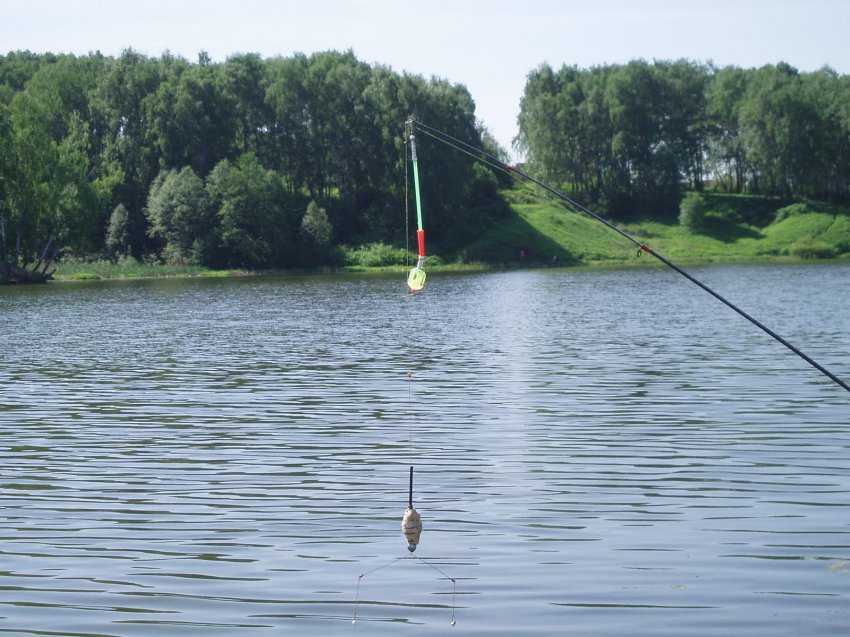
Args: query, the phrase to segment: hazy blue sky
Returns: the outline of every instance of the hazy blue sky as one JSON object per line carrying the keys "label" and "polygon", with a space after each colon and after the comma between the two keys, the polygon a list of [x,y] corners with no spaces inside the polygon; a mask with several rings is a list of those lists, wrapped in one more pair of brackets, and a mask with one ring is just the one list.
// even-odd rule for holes
{"label": "hazy blue sky", "polygon": [[705,2],[662,0],[419,0],[145,0],[0,0],[0,52],[19,50],[82,53],[98,50],[112,56],[129,47],[157,58],[164,50],[196,61],[198,52],[205,49],[216,62],[238,52],[256,52],[265,57],[303,52],[352,49],[359,59],[428,77],[438,76],[467,86],[477,105],[477,116],[507,148],[516,133],[516,118],[527,73],[545,61],[557,68],[564,64],[586,67],[635,59],[687,59],[750,67],[785,61],[806,72],[828,65],[844,75],[850,73],[850,0],[712,0]]}

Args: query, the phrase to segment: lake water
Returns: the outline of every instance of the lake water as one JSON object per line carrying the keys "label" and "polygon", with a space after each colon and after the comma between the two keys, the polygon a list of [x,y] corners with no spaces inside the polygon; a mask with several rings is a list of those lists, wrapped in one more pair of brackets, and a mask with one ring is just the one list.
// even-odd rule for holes
{"label": "lake water", "polygon": [[[850,395],[689,282],[665,269],[546,270],[466,275],[431,274],[423,294],[405,298],[404,276],[270,278],[75,283],[0,289],[0,631],[15,635],[180,636],[348,635],[815,636],[850,635]],[[850,264],[698,267],[691,272],[846,380],[850,378]],[[414,501],[425,521],[421,543],[412,557],[400,532],[411,464],[415,467]]]}

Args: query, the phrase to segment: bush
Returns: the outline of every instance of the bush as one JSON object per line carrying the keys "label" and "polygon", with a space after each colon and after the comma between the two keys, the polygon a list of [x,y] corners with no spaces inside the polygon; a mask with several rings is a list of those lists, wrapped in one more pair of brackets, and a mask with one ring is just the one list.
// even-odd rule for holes
{"label": "bush", "polygon": [[706,215],[708,210],[708,204],[705,198],[701,194],[694,192],[689,192],[684,197],[680,205],[679,224],[691,232],[698,232],[704,228]]}
{"label": "bush", "polygon": [[829,259],[837,256],[837,252],[834,247],[823,243],[809,243],[796,245],[791,247],[790,252],[793,256],[804,259]]}
{"label": "bush", "polygon": [[359,246],[358,248],[343,248],[344,260],[346,265],[351,265],[365,267],[377,267],[404,266],[416,257],[410,256],[405,249],[378,242]]}

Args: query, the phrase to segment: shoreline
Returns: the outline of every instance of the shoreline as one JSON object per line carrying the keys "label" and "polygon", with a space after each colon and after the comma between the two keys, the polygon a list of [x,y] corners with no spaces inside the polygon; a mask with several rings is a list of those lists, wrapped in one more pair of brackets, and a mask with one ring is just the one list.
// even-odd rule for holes
{"label": "shoreline", "polygon": [[[179,266],[157,265],[144,265],[144,272],[128,273],[122,270],[121,266],[97,263],[97,272],[81,270],[64,274],[60,271],[49,283],[73,283],[99,281],[123,281],[161,279],[222,278],[312,277],[358,275],[403,275],[413,266],[378,266],[374,267],[354,266],[327,267],[311,269],[227,270],[210,270],[195,266],[186,266],[187,271],[179,272]],[[426,270],[431,273],[461,274],[529,270],[604,270],[654,267],[663,264],[649,255],[627,259],[594,260],[586,262],[554,266],[541,263],[511,263],[493,264],[483,263],[426,265]],[[700,267],[720,265],[805,265],[850,263],[850,257],[845,256],[833,258],[813,259],[782,255],[734,259],[679,259],[675,264],[684,267]],[[22,285],[11,283],[7,285]]]}

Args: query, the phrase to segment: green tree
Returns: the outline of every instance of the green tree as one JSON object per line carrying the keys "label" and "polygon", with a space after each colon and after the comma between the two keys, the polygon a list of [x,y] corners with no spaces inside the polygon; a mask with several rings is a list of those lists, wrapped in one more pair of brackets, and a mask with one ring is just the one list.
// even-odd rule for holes
{"label": "green tree", "polygon": [[368,143],[368,136],[371,131],[365,128],[359,110],[361,96],[368,83],[369,67],[356,59],[350,50],[346,53],[329,52],[316,54],[310,57],[306,80],[306,88],[310,99],[308,103],[309,122],[307,130],[308,140],[308,161],[312,170],[308,173],[307,188],[312,197],[326,201],[335,190],[345,200],[352,201],[355,183],[364,179],[363,166],[360,160]]}
{"label": "green tree", "polygon": [[191,166],[198,175],[205,177],[218,162],[232,156],[236,129],[235,109],[231,97],[223,87],[220,67],[209,63],[191,65],[185,60],[165,57],[161,62],[164,79],[148,102],[151,140],[159,152],[161,168],[167,169]]}
{"label": "green tree", "polygon": [[825,67],[816,72],[801,75],[800,98],[809,114],[805,121],[805,130],[798,132],[796,165],[798,178],[803,180],[802,188],[796,192],[811,198],[826,200],[846,201],[850,195],[850,131],[842,120],[842,108],[848,96],[842,89],[840,76],[832,69]]}
{"label": "green tree", "polygon": [[108,254],[113,258],[130,255],[131,242],[130,221],[129,213],[125,206],[119,203],[114,209],[110,216],[106,232],[105,245]]}
{"label": "green tree", "polygon": [[677,203],[682,168],[673,138],[667,137],[665,127],[671,122],[670,99],[664,97],[667,90],[663,71],[643,61],[633,61],[612,73],[608,81],[606,99],[613,130],[611,145],[614,173],[609,197],[611,214],[625,215],[638,211],[646,213],[664,214],[674,210]]}
{"label": "green tree", "polygon": [[789,198],[795,195],[814,196],[819,188],[817,184],[825,168],[818,158],[825,147],[826,141],[820,113],[804,89],[804,80],[796,69],[782,62],[775,66],[764,66],[751,75],[740,113],[741,131],[751,169],[752,188],[755,192]]}
{"label": "green tree", "polygon": [[300,227],[300,240],[298,248],[298,262],[306,266],[313,266],[327,263],[333,260],[333,251],[331,247],[332,233],[333,229],[325,209],[320,207],[315,201],[311,201],[308,206],[301,220]]}
{"label": "green tree", "polygon": [[740,113],[741,134],[750,163],[750,177],[753,192],[790,196],[787,167],[787,154],[783,153],[789,137],[788,121],[784,114],[794,91],[791,86],[797,74],[791,67],[783,66],[781,70],[771,66],[763,68],[751,75]]}
{"label": "green tree", "polygon": [[272,120],[269,129],[270,161],[268,165],[282,175],[290,193],[299,192],[305,188],[309,169],[303,158],[309,157],[308,148],[307,129],[309,122],[308,102],[310,98],[307,94],[306,79],[308,60],[303,54],[297,54],[290,58],[276,58],[267,62],[269,82],[265,100],[271,111]]}
{"label": "green tree", "polygon": [[565,67],[557,74],[548,64],[544,64],[528,75],[525,91],[520,104],[518,147],[526,153],[529,169],[545,180],[557,183],[576,182],[580,180],[576,164],[577,153],[576,144],[579,131],[578,122],[578,105],[583,101],[578,86],[579,70],[574,67]]}
{"label": "green tree", "polygon": [[57,60],[57,56],[50,53],[38,54],[27,51],[13,51],[5,55],[0,55],[0,84],[7,86],[15,92],[23,91],[27,83],[43,65],[54,64]]}
{"label": "green tree", "polygon": [[216,258],[224,265],[235,267],[257,268],[282,266],[292,262],[291,248],[295,231],[291,199],[286,193],[281,180],[274,171],[263,168],[254,153],[242,154],[235,162],[224,160],[217,165],[207,179],[207,187],[218,228],[219,252]]}
{"label": "green tree", "polygon": [[[471,241],[481,232],[483,226],[473,226],[466,223],[465,217],[471,211],[469,206],[472,186],[475,179],[475,162],[463,153],[421,137],[419,141],[420,174],[423,183],[426,225],[434,244],[447,253],[458,250]],[[475,105],[466,87],[441,80],[434,79],[421,85],[421,93],[411,100],[414,115],[420,120],[446,132],[453,137],[474,147],[482,147],[481,132],[475,120]]]}
{"label": "green tree", "polygon": [[311,201],[301,221],[301,230],[302,234],[307,240],[309,244],[320,247],[326,247],[330,244],[332,232],[332,227],[328,219],[327,213],[324,208],[320,208],[315,201]]}
{"label": "green tree", "polygon": [[147,209],[151,236],[162,241],[164,245],[163,255],[168,262],[203,263],[213,229],[213,218],[204,183],[191,167],[187,166],[180,170],[170,170],[162,172],[155,180],[151,187]]}
{"label": "green tree", "polygon": [[609,116],[606,98],[608,79],[613,71],[613,67],[604,66],[594,68],[580,76],[581,89],[584,99],[579,108],[579,117],[580,127],[578,131],[581,162],[586,163],[585,179],[581,187],[587,201],[593,205],[598,203],[603,193],[609,189],[608,184],[611,180],[611,167],[615,161],[612,152],[613,124]]}
{"label": "green tree", "polygon": [[125,178],[117,187],[115,193],[116,202],[124,205],[127,211],[130,252],[135,258],[140,258],[151,248],[145,211],[151,184],[159,172],[160,154],[152,134],[151,103],[163,78],[163,61],[149,58],[128,48],[117,59],[110,61],[96,89],[94,102],[105,118],[104,144],[109,154],[119,165]]}
{"label": "green tree", "polygon": [[639,60],[626,65],[595,67],[587,71],[565,66],[556,72],[545,64],[529,75],[521,105],[517,146],[526,152],[530,169],[544,178],[567,187],[590,202],[602,204],[610,214],[625,215],[638,211],[658,214],[672,211],[676,206],[680,184],[685,176],[697,189],[702,187],[707,129],[704,88],[707,78],[706,68],[686,61],[650,64]]}
{"label": "green tree", "polygon": [[87,253],[97,248],[102,238],[101,223],[109,204],[112,191],[122,177],[118,168],[100,151],[96,129],[84,117],[89,111],[87,96],[92,84],[92,69],[99,64],[100,58],[81,62],[72,57],[66,57],[56,64],[41,67],[28,83],[25,89],[14,96],[4,117],[6,154],[3,183],[3,238],[4,270],[16,277],[49,278],[52,265],[63,252]]}
{"label": "green tree", "polygon": [[10,185],[10,180],[14,179],[14,166],[12,154],[13,150],[12,143],[12,133],[8,107],[4,99],[0,104],[0,283],[6,282],[10,278],[12,264],[7,243],[6,226],[6,213],[4,208],[7,204]]}
{"label": "green tree", "polygon": [[239,153],[254,152],[263,161],[271,155],[267,138],[272,120],[272,112],[266,101],[267,83],[267,65],[258,54],[242,54],[229,57],[223,68],[222,85],[228,102],[233,105],[233,117],[235,129],[235,146]]}
{"label": "green tree", "polygon": [[708,134],[709,128],[706,95],[711,69],[703,65],[681,59],[673,62],[656,61],[653,68],[658,77],[660,87],[659,104],[659,143],[670,147],[678,177],[685,177],[691,186],[700,192],[703,188]]}
{"label": "green tree", "polygon": [[747,87],[749,76],[749,72],[737,67],[728,66],[715,71],[706,89],[707,127],[707,168],[714,176],[719,186],[726,191],[740,193],[744,191],[748,165],[744,143],[740,129],[740,113]]}

